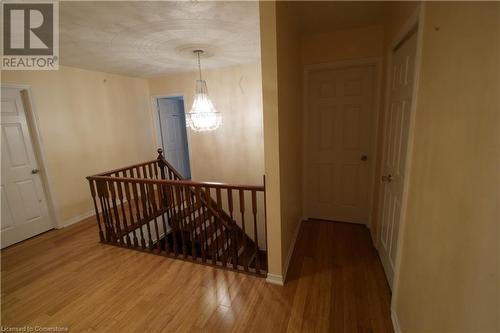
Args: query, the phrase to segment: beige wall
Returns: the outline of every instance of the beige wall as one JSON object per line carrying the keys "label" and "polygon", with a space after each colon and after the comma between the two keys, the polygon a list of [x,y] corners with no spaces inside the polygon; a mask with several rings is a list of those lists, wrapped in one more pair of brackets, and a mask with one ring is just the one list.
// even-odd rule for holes
{"label": "beige wall", "polygon": [[297,26],[296,17],[285,2],[277,2],[276,7],[277,64],[278,84],[279,141],[280,175],[281,221],[282,259],[283,265],[288,265],[287,261],[293,249],[293,244],[297,229],[302,218],[302,198],[303,194],[302,185],[303,168],[302,153],[302,132],[303,108],[302,73],[300,45],[300,33]]}
{"label": "beige wall", "polygon": [[302,63],[306,65],[326,63],[333,63],[339,61],[357,59],[380,57],[384,55],[384,27],[380,25],[371,26],[316,34],[303,34],[301,40],[301,47]]}
{"label": "beige wall", "polygon": [[49,179],[54,196],[55,207],[60,226],[73,222],[86,215],[92,213],[93,208],[87,182],[85,177],[108,169],[155,158],[147,81],[146,80],[66,67],[62,67],[57,71],[3,71],[1,82],[30,85],[32,89],[34,105],[38,116],[44,154],[48,165]]}
{"label": "beige wall", "polygon": [[261,53],[264,103],[263,108],[265,133],[266,178],[268,183],[267,202],[267,208],[269,255],[269,273],[283,277],[294,239],[299,223],[302,218],[302,72],[300,46],[300,37],[293,14],[284,2],[260,2]]}
{"label": "beige wall", "polygon": [[[215,106],[222,114],[222,125],[217,131],[205,132],[195,132],[188,129],[188,137],[192,179],[198,181],[210,181],[257,185],[263,184],[264,166],[264,155],[262,101],[262,85],[260,64],[249,64],[209,70],[203,70],[202,74],[207,83],[210,97]],[[190,109],[194,97],[195,87],[195,82],[198,77],[198,72],[190,72],[149,79],[149,90],[151,96],[184,95],[186,112]]]}
{"label": "beige wall", "polygon": [[401,32],[401,28],[407,23],[409,17],[415,14],[420,6],[421,2],[419,1],[395,1],[391,3],[389,15],[386,26],[385,25],[386,31],[386,42],[389,47],[390,45],[400,32]]}
{"label": "beige wall", "polygon": [[268,236],[268,273],[282,277],[281,218],[280,164],[279,153],[279,126],[278,103],[278,91],[276,25],[276,5],[274,1],[261,1],[259,4],[261,40],[262,87],[263,103],[264,137],[265,169],[266,179],[266,205]]}
{"label": "beige wall", "polygon": [[438,3],[428,2],[425,7],[421,76],[418,95],[408,201],[402,251],[402,261],[398,287],[395,294],[395,309],[402,332],[450,332],[454,331],[473,332],[500,332],[500,250],[499,246],[500,134],[499,108],[500,104],[500,38],[500,3]]}

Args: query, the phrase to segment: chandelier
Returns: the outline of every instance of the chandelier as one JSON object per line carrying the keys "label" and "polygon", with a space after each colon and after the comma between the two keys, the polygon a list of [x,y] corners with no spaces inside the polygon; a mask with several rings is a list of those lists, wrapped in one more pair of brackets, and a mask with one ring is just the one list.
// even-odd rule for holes
{"label": "chandelier", "polygon": [[196,82],[196,87],[194,100],[191,109],[186,115],[186,121],[188,126],[195,131],[212,131],[217,129],[222,122],[222,118],[220,112],[217,111],[208,96],[208,92],[206,82],[202,79],[201,70],[200,55],[205,52],[202,50],[196,50],[192,51],[197,55],[198,62],[199,78]]}

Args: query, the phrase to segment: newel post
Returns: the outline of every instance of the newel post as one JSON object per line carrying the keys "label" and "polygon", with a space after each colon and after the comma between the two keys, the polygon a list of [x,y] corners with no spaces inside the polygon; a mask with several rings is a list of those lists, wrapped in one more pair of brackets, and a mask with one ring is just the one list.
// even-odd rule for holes
{"label": "newel post", "polygon": [[158,148],[157,150],[158,154],[157,158],[158,164],[159,170],[160,168],[161,177],[162,179],[166,179],[165,168],[166,165],[164,156],[163,155],[163,150],[162,148]]}
{"label": "newel post", "polygon": [[104,243],[105,239],[102,230],[100,216],[96,200],[96,191],[94,183],[94,180],[90,177],[86,177],[89,182],[90,189],[96,216],[96,220],[98,225],[100,241]]}
{"label": "newel post", "polygon": [[[167,179],[166,170],[166,165],[165,160],[163,155],[163,151],[162,147],[157,149],[158,155],[157,160],[159,171],[160,169],[160,175],[161,179]],[[164,185],[160,185],[160,193],[162,205],[164,206],[168,205],[167,194],[167,190],[165,186]]]}
{"label": "newel post", "polygon": [[158,148],[157,150],[158,154],[157,160],[162,161],[164,160],[163,151],[163,149],[162,148]]}

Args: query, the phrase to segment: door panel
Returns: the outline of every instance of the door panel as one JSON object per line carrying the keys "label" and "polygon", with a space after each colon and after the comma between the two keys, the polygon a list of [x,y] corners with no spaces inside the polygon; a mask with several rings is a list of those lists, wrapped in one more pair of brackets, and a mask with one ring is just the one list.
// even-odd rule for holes
{"label": "door panel", "polygon": [[343,120],[342,136],[343,142],[343,146],[348,149],[359,149],[361,142],[360,120],[361,114],[361,106],[357,105],[346,105],[342,112]]}
{"label": "door panel", "polygon": [[[316,183],[318,190],[314,192],[319,193],[318,201],[322,203],[328,204],[332,199],[334,195],[334,190],[333,192],[334,184],[334,176],[335,172],[333,164],[324,164],[318,166],[318,177]],[[319,181],[321,178],[321,182]]]}
{"label": "door panel", "polygon": [[50,229],[53,227],[49,217],[46,197],[39,173],[32,173],[32,170],[39,169],[35,156],[27,124],[24,106],[19,89],[7,88],[2,88],[1,95],[2,102],[1,123],[1,134],[2,142],[1,147],[2,167],[1,174],[2,178],[1,182],[2,208],[1,232],[2,248],[23,240]]}
{"label": "door panel", "polygon": [[158,111],[160,127],[160,131],[165,158],[187,179],[191,178],[188,148],[186,125],[183,103],[182,99],[172,98],[162,98],[158,100]]}
{"label": "door panel", "polygon": [[2,184],[1,189],[1,205],[2,213],[1,230],[4,230],[12,227],[14,223],[13,220],[11,207],[8,202],[5,188]]}
{"label": "door panel", "polygon": [[395,263],[396,259],[401,216],[401,207],[403,192],[408,142],[408,136],[410,120],[410,113],[414,84],[416,45],[416,33],[413,33],[392,55],[391,78],[389,106],[385,126],[385,145],[382,169],[383,176],[381,211],[381,219],[379,249],[381,259],[389,284],[392,289]]}
{"label": "door panel", "polygon": [[358,195],[360,190],[359,183],[359,164],[352,164],[350,165],[342,165],[341,170],[339,175],[340,181],[340,193],[339,200],[341,204],[349,206],[355,206],[359,200]]}
{"label": "door panel", "polygon": [[29,166],[28,154],[26,150],[26,143],[24,140],[24,136],[22,131],[21,124],[17,123],[12,124],[2,124],[3,136],[3,140],[5,140],[6,146],[6,152],[10,160],[11,167],[20,167],[28,165]]}
{"label": "door panel", "polygon": [[20,181],[16,183],[17,189],[20,195],[21,202],[25,203],[23,204],[24,221],[29,221],[38,218],[42,217],[42,212],[39,201],[36,188],[34,183],[31,178],[26,180]]}
{"label": "door panel", "polygon": [[306,212],[308,217],[347,222],[368,223],[368,202],[369,176],[372,159],[362,160],[363,155],[368,155],[372,151],[371,140],[374,121],[375,73],[375,65],[318,70],[310,72],[306,89],[308,104],[308,122],[305,130],[306,160]]}

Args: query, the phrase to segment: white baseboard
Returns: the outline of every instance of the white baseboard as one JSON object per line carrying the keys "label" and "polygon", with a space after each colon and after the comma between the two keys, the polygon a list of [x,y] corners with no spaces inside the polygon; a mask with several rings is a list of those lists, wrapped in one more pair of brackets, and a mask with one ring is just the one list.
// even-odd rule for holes
{"label": "white baseboard", "polygon": [[289,267],[291,260],[295,247],[299,232],[301,227],[302,222],[302,218],[297,225],[293,235],[292,242],[286,257],[283,270],[283,276],[285,282],[287,280],[286,279]]}
{"label": "white baseboard", "polygon": [[284,285],[284,281],[282,276],[280,275],[268,273],[267,274],[266,282],[272,284],[283,286]]}
{"label": "white baseboard", "polygon": [[394,332],[397,333],[401,333],[401,331],[397,315],[394,310],[391,309],[391,318],[393,326]]}
{"label": "white baseboard", "polygon": [[95,210],[92,210],[87,212],[73,217],[64,221],[63,222],[62,224],[57,226],[57,229],[61,229],[82,221],[95,215]]}

